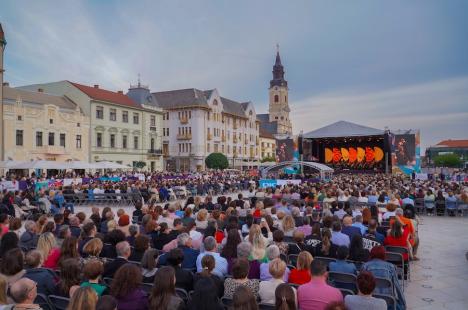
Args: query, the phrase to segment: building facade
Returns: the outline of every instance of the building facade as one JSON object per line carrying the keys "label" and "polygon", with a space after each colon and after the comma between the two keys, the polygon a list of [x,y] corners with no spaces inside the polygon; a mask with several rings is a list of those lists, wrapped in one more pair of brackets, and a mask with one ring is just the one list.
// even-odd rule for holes
{"label": "building facade", "polygon": [[76,103],[90,119],[89,142],[89,158],[91,162],[111,161],[126,165],[135,167],[144,162],[145,166],[142,170],[159,171],[163,170],[162,146],[162,109],[152,106],[144,106],[134,101],[121,91],[115,92],[103,89],[99,85],[89,86],[67,81],[61,81],[52,83],[31,85],[20,88],[25,89],[41,89],[45,92],[54,94],[65,95]]}
{"label": "building facade", "polygon": [[259,134],[260,140],[260,146],[261,152],[260,156],[262,160],[269,159],[273,159],[274,161],[276,154],[276,140],[273,135],[270,134],[265,132],[260,131],[260,136]]}
{"label": "building facade", "polygon": [[288,93],[288,83],[284,77],[284,68],[281,62],[280,54],[278,49],[276,56],[276,58],[272,73],[274,78],[270,81],[269,94],[269,114],[259,114],[258,117],[262,131],[275,135],[292,135],[292,125],[289,114],[290,112]]}
{"label": "building facade", "polygon": [[5,85],[3,89],[3,109],[5,138],[4,143],[5,148],[4,153],[6,159],[25,161],[40,159],[42,160],[59,161],[78,160],[85,161],[89,160],[88,136],[90,123],[89,119],[76,104],[64,96],[49,95],[42,92],[33,92],[11,88]]}
{"label": "building facade", "polygon": [[427,165],[432,166],[434,165],[434,158],[440,155],[451,154],[455,154],[459,156],[462,163],[462,168],[468,168],[468,140],[454,140],[448,139],[450,140],[444,140],[440,142],[433,146],[427,147],[425,154],[425,160]]}
{"label": "building facade", "polygon": [[158,106],[164,110],[163,119],[163,152],[165,160],[165,169],[171,171],[200,171],[205,169],[205,157],[214,152],[220,152],[227,156],[230,166],[237,169],[244,169],[258,166],[260,156],[259,151],[259,125],[253,104],[249,102],[240,103],[220,96],[219,92],[215,89],[206,91],[199,90],[194,88],[150,93],[147,87],[130,88],[128,96],[141,104]]}

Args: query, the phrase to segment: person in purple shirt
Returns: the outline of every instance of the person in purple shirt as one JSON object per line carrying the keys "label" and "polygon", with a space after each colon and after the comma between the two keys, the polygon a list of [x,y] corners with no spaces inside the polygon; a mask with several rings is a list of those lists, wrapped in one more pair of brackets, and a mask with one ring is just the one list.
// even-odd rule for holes
{"label": "person in purple shirt", "polygon": [[[278,246],[276,245],[270,245],[266,250],[266,255],[269,261],[268,263],[262,263],[260,266],[260,280],[263,281],[267,281],[272,279],[273,278],[269,270],[270,264],[273,260],[280,257],[280,251]],[[283,275],[283,282],[287,282],[289,277],[290,269],[286,267],[285,271]]]}
{"label": "person in purple shirt", "polygon": [[119,310],[144,310],[148,309],[148,296],[146,292],[139,287],[142,281],[142,275],[140,269],[135,264],[126,263],[118,269],[114,277],[111,285],[110,292],[117,300]]}
{"label": "person in purple shirt", "polygon": [[337,246],[341,246],[343,245],[347,247],[349,247],[350,243],[350,239],[349,236],[341,232],[341,224],[339,221],[335,221],[332,225],[332,233],[331,242]]}
{"label": "person in purple shirt", "polygon": [[327,284],[327,278],[328,274],[326,270],[326,266],[322,261],[314,260],[311,264],[311,281],[298,287],[297,298],[299,309],[306,310],[324,310],[327,306],[329,304],[333,302],[343,302],[343,297],[340,290]]}

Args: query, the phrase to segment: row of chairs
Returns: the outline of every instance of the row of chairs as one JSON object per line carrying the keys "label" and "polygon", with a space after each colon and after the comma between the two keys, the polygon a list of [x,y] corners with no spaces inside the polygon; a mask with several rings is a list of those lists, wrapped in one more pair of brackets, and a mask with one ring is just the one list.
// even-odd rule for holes
{"label": "row of chairs", "polygon": [[63,194],[66,201],[74,204],[75,205],[85,205],[94,204],[92,205],[100,204],[104,205],[111,204],[121,206],[132,205],[136,201],[141,201],[142,197],[139,192],[132,192],[130,193],[103,193],[95,194],[90,197],[88,194],[84,193],[67,194]]}

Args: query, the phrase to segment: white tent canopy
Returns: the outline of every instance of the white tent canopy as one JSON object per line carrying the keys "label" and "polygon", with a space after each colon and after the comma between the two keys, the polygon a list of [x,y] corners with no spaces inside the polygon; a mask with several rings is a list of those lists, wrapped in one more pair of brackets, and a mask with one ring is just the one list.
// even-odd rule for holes
{"label": "white tent canopy", "polygon": [[131,167],[116,163],[107,161],[92,163],[81,161],[72,161],[62,162],[41,160],[25,161],[0,161],[0,168],[15,169],[55,169],[59,170],[74,169],[133,169]]}

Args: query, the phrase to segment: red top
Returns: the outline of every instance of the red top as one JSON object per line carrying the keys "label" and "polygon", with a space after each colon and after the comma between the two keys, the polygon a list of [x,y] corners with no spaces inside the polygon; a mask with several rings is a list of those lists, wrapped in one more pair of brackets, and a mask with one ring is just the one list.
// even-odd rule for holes
{"label": "red top", "polygon": [[52,269],[56,269],[58,266],[58,262],[60,258],[61,254],[60,249],[56,248],[53,248],[50,252],[48,257],[45,260],[43,264],[43,267]]}
{"label": "red top", "polygon": [[218,230],[217,230],[215,234],[215,238],[218,244],[221,244],[224,238],[224,233],[222,231]]}
{"label": "red top", "polygon": [[310,271],[306,269],[300,270],[296,269],[292,269],[289,275],[289,277],[288,282],[291,283],[301,285],[307,283],[311,280],[311,276]]}
{"label": "red top", "polygon": [[[390,235],[387,236],[384,240],[384,245],[393,246],[398,246],[407,248],[408,244],[407,243],[409,235],[409,231],[408,229],[404,229],[403,231],[403,235],[399,238],[395,238]],[[405,261],[408,261],[408,257],[409,258],[407,253],[404,253],[402,254]]]}
{"label": "red top", "polygon": [[258,209],[256,209],[253,214],[253,217],[256,218],[260,218],[261,216],[261,211]]}

